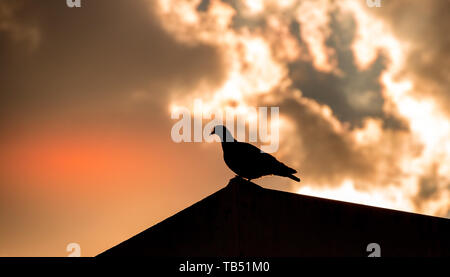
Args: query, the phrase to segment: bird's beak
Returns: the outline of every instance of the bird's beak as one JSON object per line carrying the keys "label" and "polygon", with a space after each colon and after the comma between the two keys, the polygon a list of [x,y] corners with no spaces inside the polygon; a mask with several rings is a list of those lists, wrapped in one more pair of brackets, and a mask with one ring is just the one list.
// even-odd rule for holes
{"label": "bird's beak", "polygon": [[215,134],[215,129],[213,129],[210,134],[211,135]]}

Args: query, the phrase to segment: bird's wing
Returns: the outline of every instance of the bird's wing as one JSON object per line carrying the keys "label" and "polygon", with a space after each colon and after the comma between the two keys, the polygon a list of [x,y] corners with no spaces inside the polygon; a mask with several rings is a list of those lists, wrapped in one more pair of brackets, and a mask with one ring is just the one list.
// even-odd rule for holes
{"label": "bird's wing", "polygon": [[243,159],[247,161],[252,163],[261,169],[265,169],[271,171],[275,171],[268,174],[278,173],[291,174],[297,173],[297,171],[287,166],[283,163],[279,161],[273,156],[269,154],[264,152],[257,147],[249,143],[239,142],[237,147],[238,147]]}
{"label": "bird's wing", "polygon": [[268,166],[270,166],[275,170],[281,172],[279,173],[292,174],[297,173],[297,170],[294,169],[287,166],[283,163],[279,161],[273,156],[267,153],[261,153],[261,154],[263,158],[262,158]]}

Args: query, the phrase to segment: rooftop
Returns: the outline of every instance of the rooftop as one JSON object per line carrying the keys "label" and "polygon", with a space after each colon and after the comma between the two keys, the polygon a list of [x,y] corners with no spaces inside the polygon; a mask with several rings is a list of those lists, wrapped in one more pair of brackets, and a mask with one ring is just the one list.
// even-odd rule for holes
{"label": "rooftop", "polygon": [[104,252],[100,256],[208,257],[227,256],[262,257],[346,256],[367,256],[371,253],[366,250],[368,243],[376,243],[380,245],[382,256],[450,256],[450,219],[440,218],[332,200],[266,189],[239,178],[234,178],[222,189],[178,213]]}

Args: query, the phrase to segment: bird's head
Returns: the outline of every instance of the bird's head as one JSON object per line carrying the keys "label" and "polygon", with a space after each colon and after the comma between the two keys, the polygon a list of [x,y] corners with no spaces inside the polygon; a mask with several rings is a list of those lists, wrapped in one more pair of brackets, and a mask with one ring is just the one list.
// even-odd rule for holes
{"label": "bird's head", "polygon": [[235,140],[232,135],[231,133],[225,126],[221,125],[216,125],[213,129],[210,135],[214,135],[214,134],[218,135],[222,143],[223,142],[234,142]]}

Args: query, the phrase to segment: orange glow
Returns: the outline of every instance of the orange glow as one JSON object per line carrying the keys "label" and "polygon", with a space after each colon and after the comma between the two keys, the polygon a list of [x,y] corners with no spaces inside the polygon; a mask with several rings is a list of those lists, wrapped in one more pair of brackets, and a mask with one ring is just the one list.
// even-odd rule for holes
{"label": "orange glow", "polygon": [[98,133],[86,131],[75,134],[71,132],[66,134],[56,133],[32,133],[22,138],[11,140],[2,144],[0,166],[0,171],[4,177],[15,180],[19,179],[32,180],[34,184],[56,185],[70,183],[76,184],[77,188],[109,184],[109,188],[115,189],[110,184],[114,184],[119,180],[127,180],[131,183],[138,178],[156,176],[167,170],[168,165],[164,161],[164,148],[152,146],[153,139],[149,137],[126,136],[120,133]]}

